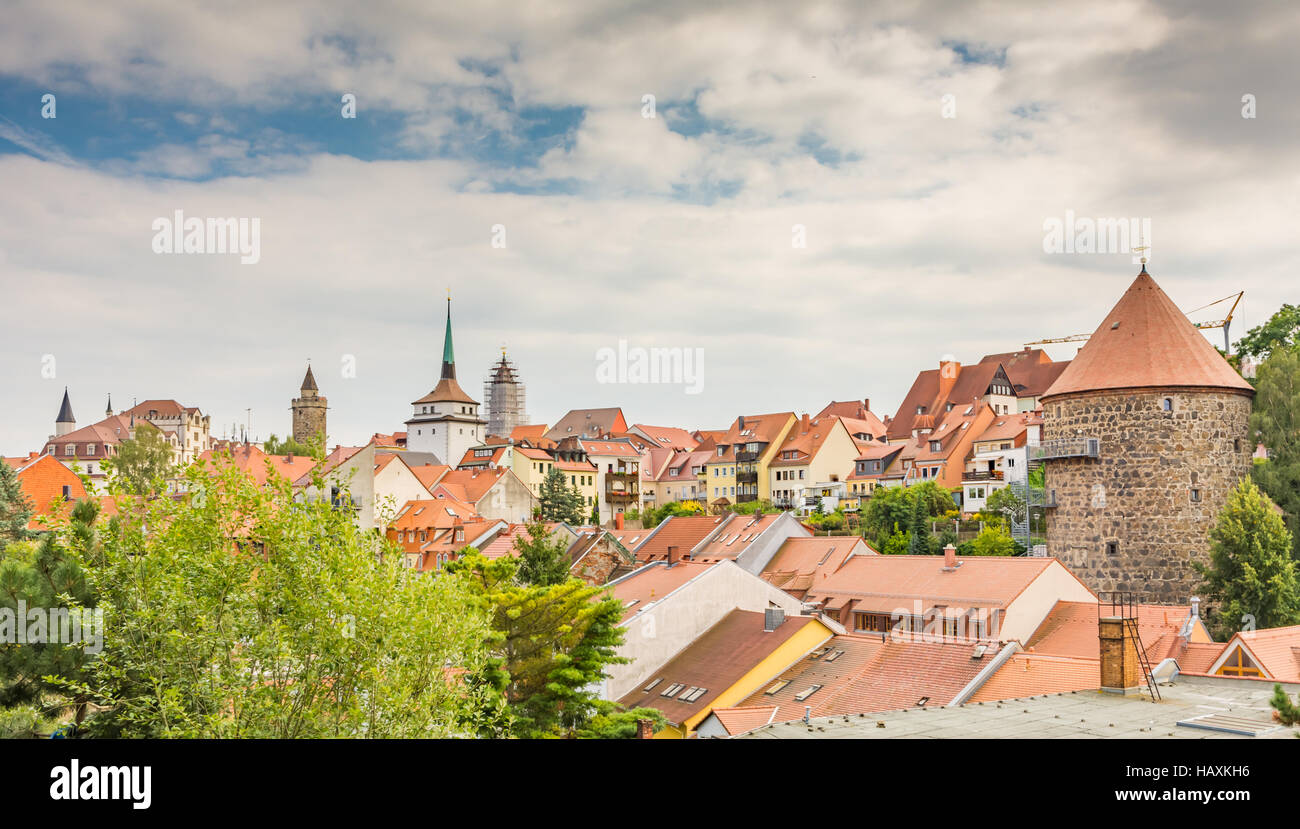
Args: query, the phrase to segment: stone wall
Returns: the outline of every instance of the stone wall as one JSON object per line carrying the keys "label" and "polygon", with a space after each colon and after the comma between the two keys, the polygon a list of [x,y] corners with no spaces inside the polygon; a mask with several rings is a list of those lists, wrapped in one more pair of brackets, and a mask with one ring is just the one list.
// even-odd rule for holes
{"label": "stone wall", "polygon": [[[1208,535],[1230,490],[1250,471],[1253,443],[1247,439],[1251,397],[1218,389],[1096,392],[1050,399],[1044,403],[1044,442],[1060,438],[1099,438],[1100,458],[1049,459],[1046,464],[1047,497],[1055,496],[1057,508],[1047,510],[1048,553],[1068,565],[1093,591],[1132,590],[1140,602],[1183,603],[1198,592],[1199,578],[1190,561],[1208,559]],[[1172,411],[1163,410],[1166,397],[1172,402]]]}
{"label": "stone wall", "polygon": [[323,397],[305,397],[292,400],[292,435],[294,440],[304,444],[318,435],[324,443],[327,435],[326,424],[327,399]]}

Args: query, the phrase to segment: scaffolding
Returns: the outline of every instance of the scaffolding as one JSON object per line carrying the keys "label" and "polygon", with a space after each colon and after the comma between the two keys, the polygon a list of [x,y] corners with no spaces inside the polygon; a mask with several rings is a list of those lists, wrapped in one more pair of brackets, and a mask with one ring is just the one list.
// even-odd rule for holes
{"label": "scaffolding", "polygon": [[517,373],[514,365],[508,359],[503,348],[499,362],[494,365],[484,384],[484,400],[487,412],[487,434],[504,438],[509,437],[516,427],[529,424],[525,408],[525,388]]}

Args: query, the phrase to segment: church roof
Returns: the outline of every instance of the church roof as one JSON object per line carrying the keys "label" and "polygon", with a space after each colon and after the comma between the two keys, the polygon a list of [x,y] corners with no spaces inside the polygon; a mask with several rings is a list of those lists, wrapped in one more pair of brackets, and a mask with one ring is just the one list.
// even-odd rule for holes
{"label": "church roof", "polygon": [[465,392],[454,378],[443,377],[432,391],[416,401],[411,405],[417,405],[425,403],[444,402],[460,402],[474,404],[479,403]]}
{"label": "church roof", "polygon": [[71,407],[67,389],[65,386],[65,392],[59,412],[55,423],[74,423],[75,419]]}
{"label": "church roof", "polygon": [[301,391],[318,391],[318,387],[314,378],[314,377],[310,363],[301,386]]}
{"label": "church roof", "polygon": [[1253,387],[1241,378],[1159,287],[1144,268],[1064,371],[1043,395],[1044,400],[1059,396],[1097,390],[1153,388],[1219,388],[1253,393]]}

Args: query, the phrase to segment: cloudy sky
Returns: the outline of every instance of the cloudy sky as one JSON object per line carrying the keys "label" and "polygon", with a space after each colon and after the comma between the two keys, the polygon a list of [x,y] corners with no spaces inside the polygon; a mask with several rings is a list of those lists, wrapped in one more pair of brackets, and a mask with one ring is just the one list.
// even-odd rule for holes
{"label": "cloudy sky", "polygon": [[[171,397],[210,413],[218,436],[251,416],[254,434],[283,433],[308,357],[329,400],[331,441],[347,443],[397,429],[438,376],[446,292],[452,290],[459,378],[474,396],[503,344],[526,380],[531,419],[552,424],[570,407],[621,405],[631,422],[718,429],[743,412],[816,411],[828,400],[869,397],[878,414],[893,413],[915,375],[949,353],[966,362],[1037,339],[1091,331],[1136,274],[1130,253],[1046,253],[1044,223],[1064,216],[1149,219],[1152,275],[1186,311],[1244,288],[1234,336],[1296,298],[1300,205],[1298,8],[1291,4],[1157,3],[813,3],[575,2],[428,4],[235,3],[216,13],[186,2],[7,2],[0,33],[0,375],[4,380],[0,454],[40,449],[68,385],[80,426],[98,419],[110,392],[118,408],[136,398]],[[244,265],[236,254],[156,254],[154,221],[184,216],[258,219],[260,259]],[[597,383],[598,351],[629,346],[704,349],[704,386]],[[355,95],[356,118],[343,118],[343,95]]]}

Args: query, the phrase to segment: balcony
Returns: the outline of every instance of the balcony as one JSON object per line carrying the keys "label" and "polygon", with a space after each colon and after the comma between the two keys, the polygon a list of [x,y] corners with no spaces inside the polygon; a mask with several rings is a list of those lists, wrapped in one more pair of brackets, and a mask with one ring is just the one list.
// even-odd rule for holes
{"label": "balcony", "polygon": [[1043,442],[1029,447],[1029,461],[1042,461],[1065,458],[1091,458],[1095,459],[1099,457],[1100,440],[1096,438],[1062,438]]}
{"label": "balcony", "polygon": [[745,472],[737,472],[735,477],[737,485],[746,484],[757,485],[758,479],[758,475],[757,471],[747,471]]}
{"label": "balcony", "polygon": [[1000,470],[992,471],[968,472],[963,473],[962,482],[1002,481],[1004,478],[1004,472]]}
{"label": "balcony", "polygon": [[611,473],[606,473],[605,480],[605,499],[607,503],[614,502],[626,502],[638,498],[640,493],[639,486],[639,476],[635,474]]}
{"label": "balcony", "polygon": [[736,451],[736,463],[750,463],[755,462],[758,460],[760,453],[756,451],[752,452],[746,451]]}

